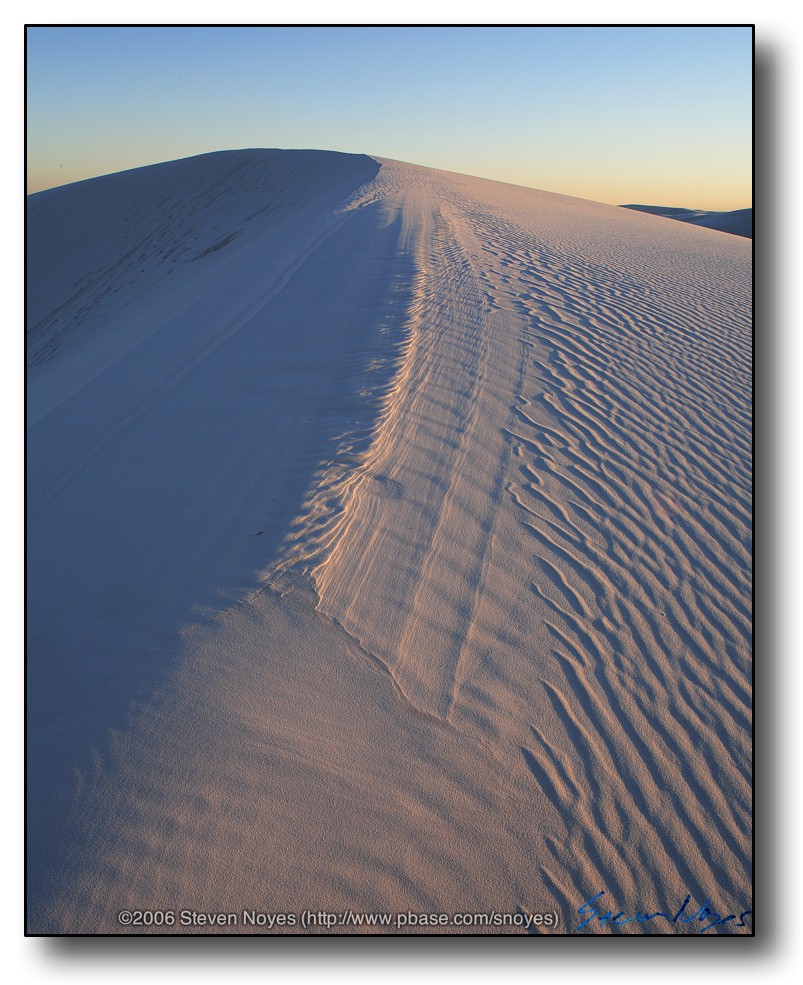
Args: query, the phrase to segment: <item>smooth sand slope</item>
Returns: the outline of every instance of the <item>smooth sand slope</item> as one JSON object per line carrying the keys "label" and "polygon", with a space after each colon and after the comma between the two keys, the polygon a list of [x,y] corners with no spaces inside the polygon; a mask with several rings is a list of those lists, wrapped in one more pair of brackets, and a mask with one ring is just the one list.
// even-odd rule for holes
{"label": "smooth sand slope", "polygon": [[[28,822],[29,931],[302,932],[301,912],[503,914],[507,924],[355,927],[351,918],[306,932],[745,933],[751,929],[751,245],[748,240],[573,198],[357,155],[313,151],[230,151],[100,178],[28,197]],[[172,910],[174,928],[124,927],[118,910]],[[180,926],[180,911],[236,914],[225,927]],[[242,910],[292,914],[297,925],[249,926]]]}
{"label": "smooth sand slope", "polygon": [[742,209],[721,213],[714,213],[692,220],[696,225],[725,232],[750,238],[753,236],[753,209]]}
{"label": "smooth sand slope", "polygon": [[639,205],[625,205],[621,207],[646,213],[663,216],[703,227],[749,238],[753,238],[753,209],[749,208],[724,212],[708,212],[694,211],[683,208]]}

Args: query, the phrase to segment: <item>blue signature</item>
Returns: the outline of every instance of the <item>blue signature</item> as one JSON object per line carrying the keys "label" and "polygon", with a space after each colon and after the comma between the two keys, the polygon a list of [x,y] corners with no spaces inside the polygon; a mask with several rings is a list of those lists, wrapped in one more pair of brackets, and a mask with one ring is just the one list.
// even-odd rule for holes
{"label": "blue signature", "polygon": [[[710,908],[711,898],[707,898],[704,904],[695,912],[689,915],[685,914],[691,900],[690,894],[686,896],[679,910],[673,916],[663,911],[649,912],[637,911],[634,916],[626,916],[623,910],[615,913],[611,910],[603,914],[592,905],[606,893],[602,890],[577,909],[580,915],[590,914],[586,918],[576,929],[580,930],[596,918],[603,927],[609,922],[613,927],[636,922],[642,924],[661,918],[671,923],[691,924],[696,921],[705,925],[692,928],[697,933],[704,933],[716,926],[724,925],[737,919],[736,914],[723,915]],[[746,927],[745,917],[751,914],[752,910],[744,910],[738,917],[739,922],[731,924],[732,927]]]}

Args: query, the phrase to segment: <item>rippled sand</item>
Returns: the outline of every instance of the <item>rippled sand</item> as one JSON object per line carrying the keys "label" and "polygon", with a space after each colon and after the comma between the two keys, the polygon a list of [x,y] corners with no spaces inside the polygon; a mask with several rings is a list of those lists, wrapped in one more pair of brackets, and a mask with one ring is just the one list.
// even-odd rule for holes
{"label": "rippled sand", "polygon": [[[29,931],[116,933],[121,909],[235,913],[227,926],[192,925],[200,933],[254,932],[241,911],[294,914],[296,921],[255,932],[463,933],[455,913],[508,914],[506,924],[470,927],[470,932],[551,933],[534,914],[554,914],[561,933],[694,933],[713,919],[679,920],[705,908],[732,920],[706,934],[749,932],[751,896],[751,243],[740,237],[562,196],[380,159],[322,152],[245,151],[208,155],[71,185],[29,197]],[[300,926],[302,912],[448,914],[446,926]]]}

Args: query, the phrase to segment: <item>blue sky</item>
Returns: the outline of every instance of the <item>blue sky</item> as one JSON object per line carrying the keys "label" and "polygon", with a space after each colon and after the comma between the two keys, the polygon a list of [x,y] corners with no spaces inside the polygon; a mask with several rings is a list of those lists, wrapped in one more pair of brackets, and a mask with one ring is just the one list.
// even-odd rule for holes
{"label": "blue sky", "polygon": [[306,147],[373,154],[617,204],[636,202],[716,210],[752,206],[752,34],[747,28],[76,28],[29,28],[27,56],[28,191],[106,173],[215,150],[243,147]]}

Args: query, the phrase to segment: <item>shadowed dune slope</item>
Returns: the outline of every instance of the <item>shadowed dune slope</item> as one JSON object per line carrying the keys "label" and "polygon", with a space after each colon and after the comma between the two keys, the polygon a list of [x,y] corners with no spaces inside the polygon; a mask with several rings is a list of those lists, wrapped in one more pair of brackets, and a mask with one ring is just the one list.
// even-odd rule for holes
{"label": "shadowed dune slope", "polygon": [[713,229],[749,238],[753,237],[753,209],[743,209],[722,213],[716,213],[694,220],[695,225]]}
{"label": "shadowed dune slope", "polygon": [[[549,932],[527,918],[553,912],[562,932],[611,933],[612,926],[577,910],[603,890],[600,913],[676,912],[685,899],[735,919],[706,933],[745,933],[751,903],[751,243],[638,212],[377,158],[317,152],[241,151],[202,156],[55,189],[29,198],[29,863],[31,931],[115,933],[119,909],[404,912],[509,914],[508,923],[470,931]],[[655,919],[616,924],[615,933],[695,933],[707,924]],[[196,932],[248,932],[241,917],[234,924]]]}
{"label": "shadowed dune slope", "polygon": [[694,211],[683,208],[639,205],[623,205],[622,208],[633,210],[686,222],[702,227],[708,228],[753,239],[753,209],[749,208],[724,212],[714,212]]}

